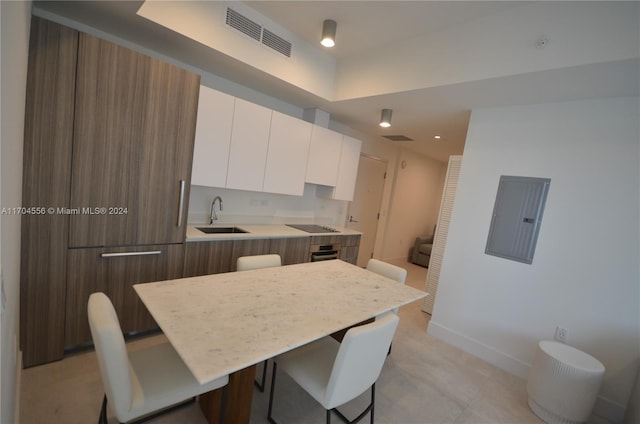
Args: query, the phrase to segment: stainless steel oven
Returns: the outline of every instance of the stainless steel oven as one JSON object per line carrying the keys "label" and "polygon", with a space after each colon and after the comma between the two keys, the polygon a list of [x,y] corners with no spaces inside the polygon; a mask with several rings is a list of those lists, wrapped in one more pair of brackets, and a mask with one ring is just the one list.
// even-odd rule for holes
{"label": "stainless steel oven", "polygon": [[332,244],[318,244],[310,246],[310,262],[322,261],[327,260],[338,259],[341,247],[341,245],[336,243]]}

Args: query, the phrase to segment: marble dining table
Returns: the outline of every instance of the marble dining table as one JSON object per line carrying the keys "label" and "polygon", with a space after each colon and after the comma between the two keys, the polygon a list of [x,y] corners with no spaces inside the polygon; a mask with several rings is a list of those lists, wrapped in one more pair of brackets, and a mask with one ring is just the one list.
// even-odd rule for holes
{"label": "marble dining table", "polygon": [[210,423],[218,423],[218,410],[225,401],[225,423],[249,423],[255,365],[278,355],[367,320],[398,307],[426,297],[426,293],[340,260],[330,260],[245,271],[209,275],[134,285],[134,289],[174,348],[198,381],[203,384],[225,375],[231,376],[224,400],[220,390],[200,397],[200,404],[205,415]]}

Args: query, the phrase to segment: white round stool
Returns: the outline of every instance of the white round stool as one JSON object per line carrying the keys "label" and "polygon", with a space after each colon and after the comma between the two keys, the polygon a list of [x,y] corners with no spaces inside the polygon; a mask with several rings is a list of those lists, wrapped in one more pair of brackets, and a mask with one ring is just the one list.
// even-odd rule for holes
{"label": "white round stool", "polygon": [[548,424],[573,424],[584,423],[590,416],[598,394],[605,370],[603,364],[593,357],[579,350],[565,344],[553,341],[539,342],[527,383],[528,401],[531,410],[540,418]]}

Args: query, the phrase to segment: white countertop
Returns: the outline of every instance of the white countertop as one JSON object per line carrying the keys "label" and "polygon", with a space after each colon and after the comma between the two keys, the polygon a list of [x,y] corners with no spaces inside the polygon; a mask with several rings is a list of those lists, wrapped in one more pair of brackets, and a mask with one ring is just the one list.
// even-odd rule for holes
{"label": "white countertop", "polygon": [[226,273],[134,285],[135,290],[178,353],[201,384],[247,367],[398,307],[427,296],[424,292],[339,260],[332,260],[237,272]]}
{"label": "white countertop", "polygon": [[[240,224],[236,225],[231,224],[201,225],[190,224],[187,228],[186,238],[186,242],[203,241],[228,240],[241,239],[251,239],[301,237],[336,235],[361,235],[361,233],[347,228],[331,226],[331,228],[338,230],[338,232],[316,233],[310,233],[283,225]],[[246,233],[208,234],[198,230],[197,227],[233,227],[235,226],[248,232]]]}

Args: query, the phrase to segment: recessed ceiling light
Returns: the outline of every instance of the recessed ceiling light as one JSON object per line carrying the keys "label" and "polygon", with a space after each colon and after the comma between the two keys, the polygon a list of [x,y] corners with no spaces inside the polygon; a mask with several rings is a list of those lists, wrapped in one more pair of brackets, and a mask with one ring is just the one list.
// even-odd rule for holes
{"label": "recessed ceiling light", "polygon": [[435,134],[434,139],[441,139],[441,136],[440,135],[436,135]]}

